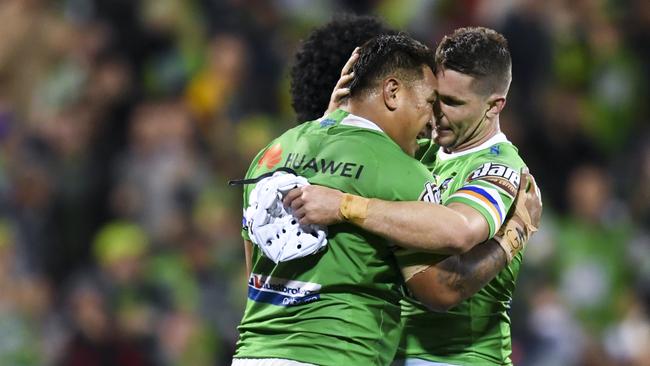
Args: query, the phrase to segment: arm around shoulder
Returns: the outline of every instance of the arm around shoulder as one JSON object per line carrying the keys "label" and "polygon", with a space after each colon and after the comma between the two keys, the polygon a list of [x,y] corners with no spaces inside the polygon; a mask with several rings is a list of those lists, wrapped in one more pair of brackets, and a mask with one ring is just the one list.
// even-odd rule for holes
{"label": "arm around shoulder", "polygon": [[506,253],[496,241],[492,240],[475,246],[471,251],[462,255],[451,256],[435,263],[419,265],[411,268],[410,272],[403,270],[407,286],[414,296],[423,304],[433,311],[443,312],[449,310],[476,293],[495,277],[507,264]]}
{"label": "arm around shoulder", "polygon": [[446,206],[422,202],[391,202],[372,199],[368,205],[368,211],[364,220],[355,223],[364,229],[389,239],[402,247],[417,250],[436,253],[453,255],[465,253],[479,243],[487,239],[489,227],[482,215],[470,207],[462,204],[453,204]]}

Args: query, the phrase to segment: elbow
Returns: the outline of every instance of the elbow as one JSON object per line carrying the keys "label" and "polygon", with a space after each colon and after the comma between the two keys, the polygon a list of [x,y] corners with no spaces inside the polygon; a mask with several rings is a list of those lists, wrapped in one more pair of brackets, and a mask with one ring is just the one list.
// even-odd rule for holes
{"label": "elbow", "polygon": [[450,215],[448,222],[444,225],[444,237],[447,241],[449,248],[450,254],[455,255],[461,255],[471,250],[474,246],[483,241],[488,236],[489,228],[485,219],[481,215],[473,214],[480,217],[470,217],[470,215],[457,213],[456,215]]}
{"label": "elbow", "polygon": [[429,310],[437,312],[446,312],[461,303],[462,299],[458,296],[454,294],[439,294],[436,296],[429,296],[424,299],[418,299],[422,304],[426,306]]}
{"label": "elbow", "polygon": [[448,250],[450,255],[461,255],[467,252],[472,249],[472,247],[476,244],[473,239],[470,235],[466,235],[462,233],[457,233],[459,234],[450,236],[449,241],[449,248]]}
{"label": "elbow", "polygon": [[436,281],[430,281],[422,276],[413,277],[415,278],[407,283],[412,293],[418,301],[428,308],[429,310],[439,312],[445,312],[461,303],[463,299],[461,294],[448,286],[437,284]]}

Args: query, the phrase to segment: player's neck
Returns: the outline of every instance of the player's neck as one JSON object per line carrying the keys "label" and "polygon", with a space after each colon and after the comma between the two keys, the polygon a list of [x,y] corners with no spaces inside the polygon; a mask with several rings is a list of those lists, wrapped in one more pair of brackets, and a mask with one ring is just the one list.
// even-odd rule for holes
{"label": "player's neck", "polygon": [[384,131],[386,131],[387,123],[378,112],[367,103],[363,101],[359,101],[351,99],[348,102],[346,106],[341,108],[356,116],[361,117],[370,121],[374,123],[378,126]]}
{"label": "player's neck", "polygon": [[[410,141],[405,139],[402,135],[401,126],[393,120],[391,115],[373,105],[373,101],[368,99],[362,100],[358,100],[350,99],[346,110],[353,115],[367,119],[371,121],[381,128],[384,133],[398,145],[406,153],[410,155],[414,155],[413,147],[410,143]],[[415,140],[415,136],[413,136],[413,140]]]}
{"label": "player's neck", "polygon": [[499,119],[498,116],[493,120],[489,121],[489,123],[485,124],[485,128],[477,129],[466,141],[455,147],[450,149],[444,149],[448,152],[459,152],[471,149],[475,147],[479,146],[487,141],[501,132],[500,129]]}

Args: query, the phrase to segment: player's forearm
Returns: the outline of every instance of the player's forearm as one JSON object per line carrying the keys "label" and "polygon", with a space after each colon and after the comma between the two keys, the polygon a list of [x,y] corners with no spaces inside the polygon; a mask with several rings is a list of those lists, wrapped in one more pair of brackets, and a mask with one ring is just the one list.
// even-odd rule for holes
{"label": "player's forearm", "polygon": [[442,254],[458,254],[468,251],[472,246],[485,239],[476,239],[471,233],[467,219],[462,215],[447,207],[424,202],[392,202],[373,199],[369,202],[366,219],[357,223],[361,228],[386,238],[405,248]]}
{"label": "player's forearm", "polygon": [[491,240],[476,246],[468,252],[461,255],[451,256],[433,265],[426,270],[417,274],[407,282],[410,289],[419,300],[430,308],[437,311],[445,311],[470,297],[476,293],[494,278],[507,265],[506,254],[496,241]]}
{"label": "player's forearm", "polygon": [[445,289],[453,294],[453,303],[457,304],[475,294],[496,276],[507,264],[506,254],[496,241],[492,240],[478,245],[467,253],[457,256],[452,256],[440,262],[435,268],[437,280]]}
{"label": "player's forearm", "polygon": [[245,258],[245,259],[247,278],[251,276],[250,275],[252,271],[252,250],[253,250],[252,246],[252,242],[248,240],[244,240]]}

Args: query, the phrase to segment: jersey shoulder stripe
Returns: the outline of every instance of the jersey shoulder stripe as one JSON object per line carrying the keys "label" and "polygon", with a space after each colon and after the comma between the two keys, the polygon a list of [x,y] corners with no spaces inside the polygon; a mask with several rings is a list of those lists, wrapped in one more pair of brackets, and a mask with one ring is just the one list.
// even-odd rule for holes
{"label": "jersey shoulder stripe", "polygon": [[495,189],[487,188],[480,187],[475,185],[468,185],[463,187],[455,193],[462,192],[467,193],[479,198],[480,202],[485,206],[491,211],[496,213],[500,222],[504,221],[504,205],[498,193]]}
{"label": "jersey shoulder stripe", "polygon": [[474,208],[480,207],[490,215],[486,218],[490,228],[490,237],[492,237],[504,222],[506,210],[505,205],[498,191],[493,188],[482,187],[470,184],[462,187],[450,196],[445,203],[458,202],[466,204]]}

